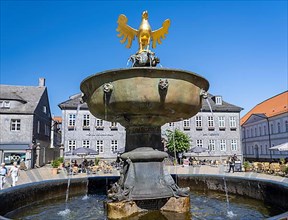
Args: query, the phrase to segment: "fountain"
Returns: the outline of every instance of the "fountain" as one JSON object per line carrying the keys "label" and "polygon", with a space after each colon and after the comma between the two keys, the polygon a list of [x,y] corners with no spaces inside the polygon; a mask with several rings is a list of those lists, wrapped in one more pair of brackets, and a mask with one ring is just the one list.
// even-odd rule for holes
{"label": "fountain", "polygon": [[[160,60],[149,49],[150,40],[154,40],[151,47],[155,48],[157,42],[161,43],[161,39],[167,34],[170,23],[167,19],[163,24],[163,28],[152,33],[149,23],[145,23],[148,17],[148,12],[143,12],[143,21],[138,31],[126,25],[127,19],[124,15],[120,15],[118,20],[120,36],[124,37],[122,42],[128,41],[128,48],[136,35],[139,39],[139,51],[130,57],[132,64],[131,68],[106,71],[87,78],[81,84],[81,89],[84,94],[83,98],[87,103],[92,114],[98,118],[121,123],[126,129],[126,152],[120,156],[126,162],[120,176],[102,176],[68,179],[69,185],[67,189],[67,179],[52,180],[30,183],[6,189],[0,191],[0,220],[9,218],[16,219],[57,219],[61,218],[70,219],[106,219],[106,212],[109,219],[121,218],[134,220],[149,219],[173,220],[178,219],[222,219],[233,218],[237,215],[237,219],[262,219],[288,211],[288,186],[286,181],[279,182],[249,177],[225,176],[224,183],[222,175],[191,174],[185,175],[177,175],[177,185],[173,179],[163,168],[163,160],[168,155],[164,151],[161,141],[160,127],[165,123],[189,118],[196,114],[201,108],[202,98],[205,98],[209,85],[205,79],[195,73],[174,69],[156,68]],[[280,219],[285,217],[288,213],[284,213],[270,219]],[[227,216],[226,204],[234,210]],[[114,183],[106,197],[107,189],[112,181]],[[154,212],[141,213],[146,210],[161,210]],[[103,206],[103,202],[107,203],[107,210]],[[228,205],[228,191],[231,198]],[[131,216],[139,212],[138,216]]]}
{"label": "fountain", "polygon": [[[156,42],[160,43],[167,33],[170,25],[170,19],[165,20],[162,28],[152,31],[148,21],[148,12],[144,11],[142,15],[142,22],[138,31],[127,25],[127,19],[125,15],[119,15],[118,26],[119,37],[123,37],[122,43],[128,42],[126,47],[130,47],[134,38],[138,36],[139,49],[136,54],[129,57],[133,64],[131,68],[111,70],[95,74],[85,79],[81,84],[81,90],[84,94],[83,99],[87,104],[90,111],[97,118],[119,123],[126,128],[126,137],[125,152],[120,156],[125,163],[120,179],[109,191],[108,218],[115,218],[126,217],[140,211],[154,209],[184,213],[189,211],[190,204],[189,199],[189,188],[178,188],[170,174],[164,173],[163,161],[168,155],[164,150],[161,140],[161,126],[167,123],[190,118],[198,112],[202,105],[202,99],[209,87],[208,81],[202,77],[192,72],[174,69],[156,68],[160,61],[153,52],[148,49],[152,40],[152,47],[156,48]],[[128,210],[123,213],[123,209]]]}

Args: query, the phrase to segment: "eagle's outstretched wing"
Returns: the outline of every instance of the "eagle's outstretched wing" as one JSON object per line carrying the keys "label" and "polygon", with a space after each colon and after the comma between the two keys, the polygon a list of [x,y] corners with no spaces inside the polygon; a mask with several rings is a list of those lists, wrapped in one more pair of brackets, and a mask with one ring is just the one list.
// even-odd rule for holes
{"label": "eagle's outstretched wing", "polygon": [[119,31],[118,37],[123,37],[122,40],[119,41],[122,43],[126,43],[124,42],[128,41],[126,47],[126,48],[130,48],[134,39],[138,32],[138,31],[134,29],[128,25],[127,24],[128,19],[127,18],[125,15],[121,14],[118,19],[117,24],[118,22],[118,26],[116,30],[118,33]]}
{"label": "eagle's outstretched wing", "polygon": [[170,26],[170,20],[168,19],[164,21],[162,26],[161,28],[157,30],[152,32],[152,39],[153,43],[152,44],[152,48],[156,48],[156,43],[157,41],[159,45],[160,44],[162,43],[160,38],[165,39],[165,34],[168,34],[168,29]]}

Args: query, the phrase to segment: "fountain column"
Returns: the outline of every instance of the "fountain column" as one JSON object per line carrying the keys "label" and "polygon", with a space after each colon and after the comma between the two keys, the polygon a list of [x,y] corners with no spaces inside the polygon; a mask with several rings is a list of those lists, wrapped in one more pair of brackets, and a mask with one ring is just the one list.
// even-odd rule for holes
{"label": "fountain column", "polygon": [[160,151],[164,151],[164,147],[161,141],[161,126],[151,126],[153,125],[147,126],[149,125],[139,126],[134,125],[132,126],[126,126],[126,145],[125,147],[126,151],[130,151],[140,147],[150,147],[154,149],[156,149]]}

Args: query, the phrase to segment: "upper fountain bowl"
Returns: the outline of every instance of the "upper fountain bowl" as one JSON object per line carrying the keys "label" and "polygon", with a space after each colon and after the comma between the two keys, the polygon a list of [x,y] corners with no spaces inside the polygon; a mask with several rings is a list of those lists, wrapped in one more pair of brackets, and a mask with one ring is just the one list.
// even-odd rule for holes
{"label": "upper fountain bowl", "polygon": [[95,117],[109,121],[118,122],[124,126],[142,126],[149,125],[161,126],[166,123],[177,121],[189,118],[195,115],[200,109],[202,105],[202,98],[203,92],[207,91],[209,87],[209,82],[202,77],[192,72],[174,69],[146,67],[134,67],[132,68],[118,69],[101,72],[91,76],[82,81],[80,88],[84,95],[83,100],[87,102],[88,107],[90,111]]}

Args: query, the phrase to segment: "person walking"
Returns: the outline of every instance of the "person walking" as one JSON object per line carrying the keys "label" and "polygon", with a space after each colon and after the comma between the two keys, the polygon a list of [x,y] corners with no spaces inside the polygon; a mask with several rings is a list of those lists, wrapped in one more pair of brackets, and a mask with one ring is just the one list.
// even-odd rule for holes
{"label": "person walking", "polygon": [[17,162],[14,162],[13,165],[9,171],[9,176],[11,176],[12,180],[12,185],[10,186],[16,186],[16,182],[18,181],[18,177],[20,176],[19,169],[17,165]]}
{"label": "person walking", "polygon": [[1,163],[0,176],[0,190],[2,190],[4,186],[4,185],[6,182],[6,177],[8,173],[8,171],[6,167],[5,168],[5,163]]}

